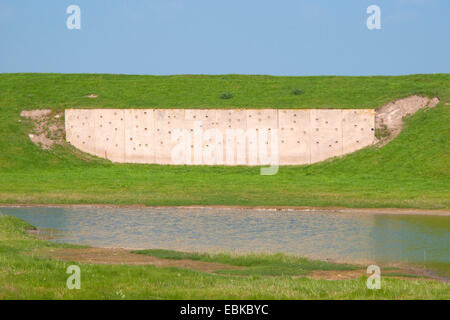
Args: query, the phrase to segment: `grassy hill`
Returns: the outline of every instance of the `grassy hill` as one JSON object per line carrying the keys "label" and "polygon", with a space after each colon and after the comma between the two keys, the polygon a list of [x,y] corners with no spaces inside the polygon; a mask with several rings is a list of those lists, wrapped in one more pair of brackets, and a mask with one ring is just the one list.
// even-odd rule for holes
{"label": "grassy hill", "polygon": [[[450,74],[385,77],[286,77],[233,75],[203,76],[182,75],[178,76],[77,75],[41,74],[0,74],[0,203],[89,203],[167,205],[257,205],[302,206],[387,207],[403,207],[437,209],[450,208],[450,107]],[[221,167],[114,164],[102,159],[85,160],[69,147],[57,147],[49,151],[38,148],[27,138],[33,124],[20,118],[20,110],[43,109],[62,110],[66,108],[325,108],[376,108],[390,101],[415,94],[440,97],[441,102],[436,108],[419,112],[406,120],[404,131],[393,141],[383,148],[369,147],[348,156],[313,165],[281,167],[278,174],[273,176],[261,176],[257,167]],[[232,99],[220,99],[221,93],[232,93]],[[305,92],[299,96],[292,93],[296,88]],[[98,99],[86,98],[90,94],[98,94]]]}

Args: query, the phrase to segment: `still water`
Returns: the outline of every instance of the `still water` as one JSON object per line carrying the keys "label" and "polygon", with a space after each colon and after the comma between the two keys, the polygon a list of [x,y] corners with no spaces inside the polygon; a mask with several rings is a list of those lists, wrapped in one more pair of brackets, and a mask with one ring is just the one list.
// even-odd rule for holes
{"label": "still water", "polygon": [[331,259],[337,261],[354,261],[401,262],[421,264],[436,263],[450,266],[449,244],[450,240],[450,217],[440,216],[355,214],[316,212],[227,209],[132,208],[75,208],[32,207],[28,208],[0,208],[0,214],[13,215],[26,221],[39,228],[56,230],[56,237],[50,241],[80,244],[101,247],[146,248],[170,249],[184,251],[282,252],[321,259]]}

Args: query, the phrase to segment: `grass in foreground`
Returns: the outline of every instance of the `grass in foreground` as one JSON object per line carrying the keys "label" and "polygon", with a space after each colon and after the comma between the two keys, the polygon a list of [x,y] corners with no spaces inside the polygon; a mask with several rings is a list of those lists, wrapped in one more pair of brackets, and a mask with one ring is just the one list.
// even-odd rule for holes
{"label": "grass in foreground", "polygon": [[[15,74],[0,74],[0,188],[0,203],[51,203],[175,205],[308,206],[377,207],[450,209],[450,107],[450,74],[385,77],[286,77],[229,75],[219,76],[146,76],[101,75]],[[261,176],[258,167],[224,167],[115,164],[99,159],[84,160],[71,147],[59,147],[49,151],[41,150],[27,138],[32,124],[20,118],[20,111],[25,109],[108,108],[376,108],[387,102],[414,94],[439,96],[441,103],[434,109],[419,112],[407,120],[403,132],[393,141],[383,148],[370,147],[342,158],[313,165],[284,167],[275,176]],[[220,99],[221,92],[230,92],[234,96],[229,99]],[[296,87],[305,92],[300,95],[291,94]],[[91,93],[98,94],[98,99],[86,98]]]}
{"label": "grass in foreground", "polygon": [[[212,274],[176,268],[159,268],[151,266],[97,265],[55,260],[41,257],[36,253],[40,250],[74,246],[60,245],[36,239],[25,231],[32,226],[16,218],[8,216],[0,216],[0,299],[449,299],[449,284],[417,279],[405,280],[382,278],[382,290],[367,290],[366,285],[366,277],[352,280],[340,280],[334,281],[309,279],[304,277],[280,276],[263,276],[255,274],[243,277],[224,274]],[[251,267],[272,265],[277,267],[297,263],[311,269],[322,268],[341,268],[336,265],[285,256],[245,257],[236,257],[221,255],[217,259]],[[81,290],[67,290],[66,285],[67,276],[66,268],[74,263],[81,267]],[[206,255],[196,255],[159,251],[153,251],[152,254],[175,258],[216,259]],[[352,266],[343,266],[343,268],[352,268]]]}
{"label": "grass in foreground", "polygon": [[280,276],[291,276],[308,275],[311,271],[318,270],[355,270],[360,268],[355,266],[346,264],[340,264],[307,259],[283,254],[262,254],[240,255],[221,254],[193,253],[156,249],[142,250],[134,251],[134,253],[148,255],[166,259],[184,259],[197,260],[207,262],[215,262],[237,266],[246,267],[242,269],[221,270],[216,273],[239,275],[257,275]]}

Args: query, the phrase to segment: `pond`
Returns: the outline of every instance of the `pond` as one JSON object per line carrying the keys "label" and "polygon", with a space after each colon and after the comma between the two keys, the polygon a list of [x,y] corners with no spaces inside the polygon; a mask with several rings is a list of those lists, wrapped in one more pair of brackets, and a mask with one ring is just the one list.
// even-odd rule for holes
{"label": "pond", "polygon": [[0,209],[1,214],[13,215],[24,220],[41,229],[55,231],[53,241],[87,245],[99,247],[148,248],[168,249],[181,251],[226,252],[281,252],[318,259],[352,262],[407,263],[426,266],[438,265],[448,271],[450,266],[449,244],[450,240],[450,216],[402,215],[386,215],[376,214],[261,210],[241,209],[191,208],[104,208],[82,207],[10,207]]}

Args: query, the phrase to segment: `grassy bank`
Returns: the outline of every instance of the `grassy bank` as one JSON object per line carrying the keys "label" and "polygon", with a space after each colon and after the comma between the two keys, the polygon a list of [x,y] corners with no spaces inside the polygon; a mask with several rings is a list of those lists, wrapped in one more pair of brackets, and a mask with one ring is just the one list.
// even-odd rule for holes
{"label": "grassy bank", "polygon": [[[24,231],[31,226],[16,218],[0,215],[0,299],[449,299],[448,284],[411,277],[410,279],[398,279],[382,277],[382,290],[367,290],[365,276],[350,280],[317,280],[306,277],[312,272],[319,270],[336,270],[341,271],[358,269],[356,266],[334,264],[281,255],[258,255],[238,256],[226,255],[212,256],[201,254],[178,253],[169,251],[149,251],[140,253],[172,259],[190,259],[206,261],[215,261],[245,268],[222,272],[210,273],[172,267],[137,266],[125,265],[103,265],[79,263],[75,261],[60,261],[44,256],[41,252],[50,252],[76,246],[60,245],[37,239]],[[67,267],[73,263],[81,267],[81,290],[66,289]]]}
{"label": "grassy bank", "polygon": [[[395,77],[284,77],[228,75],[224,76],[166,76],[80,75],[32,74],[0,74],[0,203],[85,203],[164,205],[231,205],[380,207],[439,209],[450,209],[450,126],[450,107],[450,75],[419,75]],[[254,108],[376,108],[387,102],[414,94],[440,97],[441,103],[434,109],[419,112],[407,120],[403,132],[393,141],[383,148],[370,147],[345,157],[313,165],[284,167],[275,176],[260,176],[259,168],[239,167],[212,167],[115,164],[99,159],[84,160],[71,147],[58,147],[49,151],[42,150],[34,145],[27,136],[33,125],[19,117],[20,111],[26,109],[104,108],[223,108],[227,107]],[[223,92],[232,92],[232,99],[220,99]],[[87,94],[98,94],[98,99],[87,98]],[[295,89],[303,90],[304,94],[292,94]]]}
{"label": "grassy bank", "polygon": [[340,264],[320,261],[316,261],[283,254],[263,254],[231,255],[226,253],[218,254],[196,253],[183,252],[168,250],[152,249],[150,250],[142,250],[134,251],[134,253],[153,256],[165,259],[181,260],[186,259],[207,262],[214,262],[241,267],[243,267],[239,269],[220,270],[215,273],[235,275],[282,276],[307,276],[313,271],[320,270],[325,271],[339,271],[356,270],[360,268],[347,264]]}

